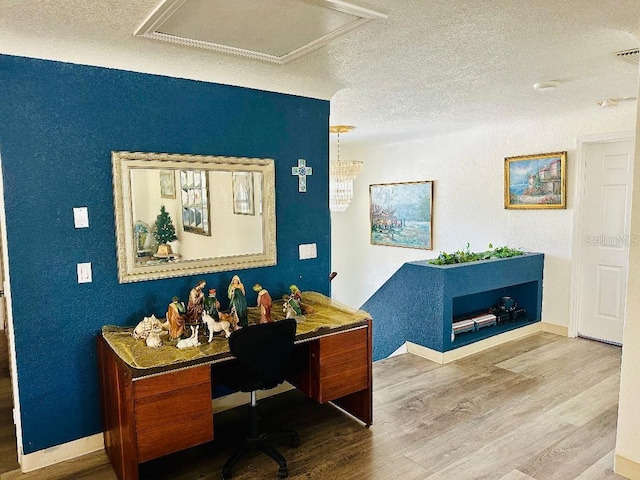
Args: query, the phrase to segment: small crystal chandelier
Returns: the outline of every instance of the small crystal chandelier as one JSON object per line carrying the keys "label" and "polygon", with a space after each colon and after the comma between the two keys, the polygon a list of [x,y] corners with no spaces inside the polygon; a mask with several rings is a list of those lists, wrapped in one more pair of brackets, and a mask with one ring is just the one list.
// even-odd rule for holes
{"label": "small crystal chandelier", "polygon": [[337,159],[330,161],[329,176],[329,189],[330,197],[329,204],[331,212],[345,212],[353,197],[353,182],[364,166],[362,161],[340,161],[340,134],[352,131],[355,127],[343,125],[330,126],[330,133],[337,133]]}

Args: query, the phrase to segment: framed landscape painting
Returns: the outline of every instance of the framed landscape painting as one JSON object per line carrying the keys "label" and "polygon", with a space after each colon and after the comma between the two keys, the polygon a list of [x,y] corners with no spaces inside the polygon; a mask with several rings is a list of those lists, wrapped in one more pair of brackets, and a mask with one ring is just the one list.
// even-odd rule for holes
{"label": "framed landscape painting", "polygon": [[556,152],[552,153],[505,158],[505,209],[566,209],[566,160],[567,152]]}
{"label": "framed landscape painting", "polygon": [[370,185],[370,210],[371,232],[371,244],[431,250],[432,246],[433,181]]}

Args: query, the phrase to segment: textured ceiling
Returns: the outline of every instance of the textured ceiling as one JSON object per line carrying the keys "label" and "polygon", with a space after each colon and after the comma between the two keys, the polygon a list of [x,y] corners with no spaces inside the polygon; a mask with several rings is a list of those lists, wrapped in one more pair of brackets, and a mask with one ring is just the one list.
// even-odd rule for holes
{"label": "textured ceiling", "polygon": [[[610,53],[639,46],[635,34],[640,33],[640,1],[634,0],[372,0],[363,5],[388,14],[388,19],[375,22],[284,66],[133,36],[134,32],[158,4],[160,0],[0,0],[0,52],[223,83],[326,99],[331,99],[331,123],[357,125],[352,135],[363,138],[417,134],[426,135],[464,129],[478,124],[510,121],[580,109],[591,109],[598,114],[597,101],[614,97],[636,97],[639,67],[613,58]],[[560,80],[559,88],[546,92],[534,91],[532,84],[547,80]],[[212,19],[212,28],[223,19]]]}

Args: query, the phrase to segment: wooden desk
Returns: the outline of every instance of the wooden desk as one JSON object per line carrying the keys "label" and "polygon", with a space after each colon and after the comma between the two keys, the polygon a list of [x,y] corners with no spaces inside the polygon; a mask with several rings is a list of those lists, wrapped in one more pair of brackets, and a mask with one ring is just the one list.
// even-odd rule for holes
{"label": "wooden desk", "polygon": [[[136,369],[124,362],[100,334],[97,340],[100,377],[102,392],[102,405],[105,449],[119,480],[138,480],[138,464],[187,448],[213,440],[213,417],[211,407],[212,377],[215,377],[215,363],[234,360],[230,354],[219,354],[189,362],[179,363],[155,369]],[[340,328],[324,329],[297,338],[291,363],[296,366],[287,380],[311,398],[321,403],[332,402],[362,421],[367,426],[372,425],[372,320],[366,319]]]}

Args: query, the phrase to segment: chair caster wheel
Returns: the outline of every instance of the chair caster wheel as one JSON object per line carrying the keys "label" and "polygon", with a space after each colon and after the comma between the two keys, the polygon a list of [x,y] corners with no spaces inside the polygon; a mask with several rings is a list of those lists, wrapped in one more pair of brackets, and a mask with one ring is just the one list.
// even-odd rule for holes
{"label": "chair caster wheel", "polygon": [[280,467],[278,471],[278,477],[282,479],[287,478],[288,476],[288,468],[286,467]]}
{"label": "chair caster wheel", "polygon": [[231,473],[232,472],[223,470],[222,473],[222,480],[230,480],[231,478]]}
{"label": "chair caster wheel", "polygon": [[300,440],[298,436],[291,438],[290,446],[294,448],[296,448],[300,446]]}

